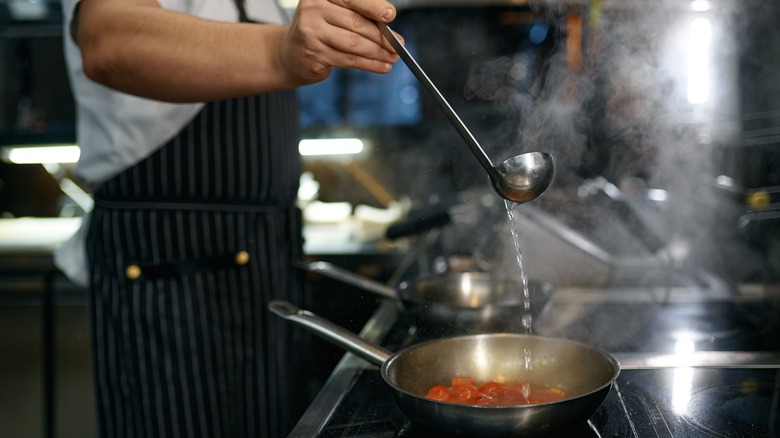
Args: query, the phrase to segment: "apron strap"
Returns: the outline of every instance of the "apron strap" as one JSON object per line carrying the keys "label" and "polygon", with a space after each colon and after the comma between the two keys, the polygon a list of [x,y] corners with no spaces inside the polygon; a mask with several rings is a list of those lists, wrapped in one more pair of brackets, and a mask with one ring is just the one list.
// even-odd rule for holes
{"label": "apron strap", "polygon": [[244,4],[245,0],[234,0],[235,3],[237,7],[239,15],[239,21],[242,22],[250,23],[254,23],[255,21],[249,18],[246,12],[246,10]]}

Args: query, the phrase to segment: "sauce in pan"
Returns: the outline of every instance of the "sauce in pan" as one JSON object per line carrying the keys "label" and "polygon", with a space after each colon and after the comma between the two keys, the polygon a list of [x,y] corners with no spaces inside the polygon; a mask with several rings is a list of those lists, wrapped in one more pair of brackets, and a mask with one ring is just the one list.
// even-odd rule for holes
{"label": "sauce in pan", "polygon": [[456,376],[452,378],[450,386],[442,385],[436,385],[430,388],[426,397],[432,400],[463,404],[487,406],[513,406],[546,403],[563,400],[567,396],[562,390],[529,383],[501,383],[490,381],[479,384],[471,377],[463,376]]}

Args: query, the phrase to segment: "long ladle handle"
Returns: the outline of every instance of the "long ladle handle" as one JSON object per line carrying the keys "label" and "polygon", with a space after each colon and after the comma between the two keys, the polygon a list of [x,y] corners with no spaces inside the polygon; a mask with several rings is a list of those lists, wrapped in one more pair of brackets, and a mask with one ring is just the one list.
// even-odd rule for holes
{"label": "long ladle handle", "polygon": [[496,172],[492,163],[485,152],[457,114],[411,55],[397,37],[387,25],[383,23],[377,23],[381,33],[390,43],[413,74],[434,100],[447,117],[453,126],[477,158],[492,177]]}

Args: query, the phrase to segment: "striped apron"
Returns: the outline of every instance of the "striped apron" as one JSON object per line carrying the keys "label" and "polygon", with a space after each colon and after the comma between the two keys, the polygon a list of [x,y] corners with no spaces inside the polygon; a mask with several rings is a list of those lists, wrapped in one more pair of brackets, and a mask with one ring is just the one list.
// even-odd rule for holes
{"label": "striped apron", "polygon": [[101,437],[285,437],[304,408],[306,334],[267,311],[266,302],[277,297],[308,305],[304,275],[291,265],[303,256],[300,214],[294,206],[301,166],[297,148],[297,101],[293,91],[208,103],[187,127],[154,154],[102,185],[96,193],[87,241],[91,281],[89,311],[99,433]]}

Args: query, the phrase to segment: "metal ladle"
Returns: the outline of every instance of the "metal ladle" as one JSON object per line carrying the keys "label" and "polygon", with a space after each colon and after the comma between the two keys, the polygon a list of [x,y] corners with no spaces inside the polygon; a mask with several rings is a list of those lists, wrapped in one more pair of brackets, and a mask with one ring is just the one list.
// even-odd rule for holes
{"label": "metal ladle", "polygon": [[552,156],[548,153],[536,152],[525,153],[508,159],[495,167],[491,161],[468,129],[443,96],[388,26],[383,23],[378,23],[378,27],[383,35],[391,44],[410,70],[435,101],[487,172],[495,191],[504,198],[515,203],[523,203],[531,201],[537,198],[547,189],[551,182],[554,174],[554,165]]}

